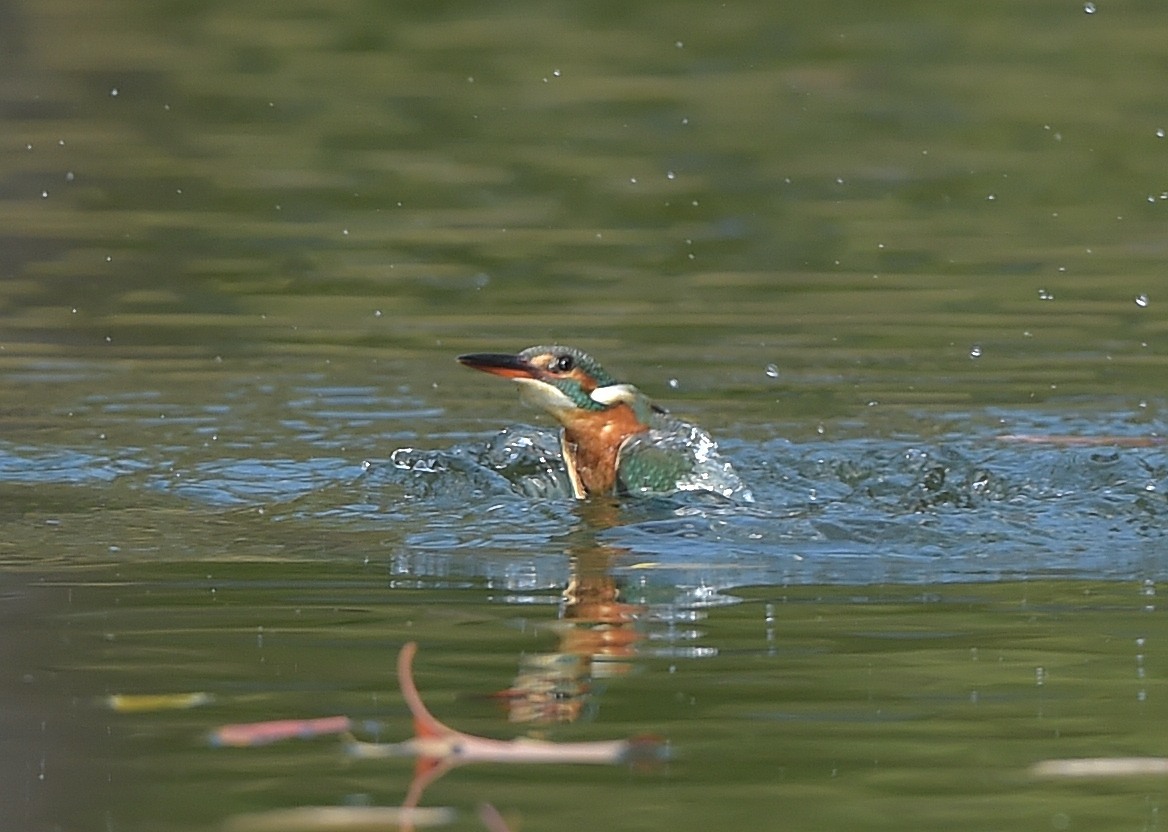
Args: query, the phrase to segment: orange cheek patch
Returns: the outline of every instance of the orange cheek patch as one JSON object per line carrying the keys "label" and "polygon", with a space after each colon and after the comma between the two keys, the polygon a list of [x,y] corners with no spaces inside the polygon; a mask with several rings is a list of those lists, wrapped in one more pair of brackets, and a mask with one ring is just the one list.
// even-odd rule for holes
{"label": "orange cheek patch", "polygon": [[589,393],[596,388],[595,381],[589,376],[577,368],[573,370],[567,377],[572,379],[579,383],[584,392]]}

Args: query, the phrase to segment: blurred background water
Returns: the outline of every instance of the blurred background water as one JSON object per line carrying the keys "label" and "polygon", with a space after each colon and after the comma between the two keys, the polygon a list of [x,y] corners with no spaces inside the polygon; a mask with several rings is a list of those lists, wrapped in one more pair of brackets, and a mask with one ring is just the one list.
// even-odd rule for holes
{"label": "blurred background water", "polygon": [[[1164,621],[1155,595],[1166,574],[1164,413],[1168,103],[1163,82],[1168,18],[1155,2],[834,3],[810,8],[761,3],[162,2],[56,0],[0,6],[0,824],[11,829],[204,829],[285,807],[400,804],[413,772],[408,761],[351,762],[332,739],[239,750],[207,748],[206,733],[221,723],[343,713],[377,722],[389,741],[412,731],[392,673],[397,649],[417,639],[419,684],[434,713],[464,730],[504,738],[535,731],[551,739],[667,738],[673,759],[656,769],[465,767],[433,784],[423,803],[458,809],[456,828],[482,828],[473,807],[491,800],[515,828],[1162,828],[1163,780],[1142,778],[1064,785],[1027,776],[1041,758],[1164,754]],[[453,356],[556,341],[578,345],[675,412],[709,429],[752,491],[754,503],[700,498],[582,504],[528,487],[556,441],[544,417],[521,408],[511,388],[458,366]],[[525,667],[544,654],[579,660],[553,713],[523,723],[489,694],[525,690]],[[125,714],[106,707],[113,694],[206,693],[203,708]]]}

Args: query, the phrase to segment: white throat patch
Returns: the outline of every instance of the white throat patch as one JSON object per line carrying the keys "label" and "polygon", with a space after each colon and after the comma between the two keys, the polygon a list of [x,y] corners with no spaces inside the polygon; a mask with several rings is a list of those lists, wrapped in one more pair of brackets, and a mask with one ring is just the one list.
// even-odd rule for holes
{"label": "white throat patch", "polygon": [[607,386],[595,388],[589,395],[592,400],[606,407],[622,403],[631,405],[635,402],[638,392],[634,386],[627,384],[613,384]]}
{"label": "white throat patch", "polygon": [[520,397],[523,402],[552,414],[569,412],[577,408],[575,403],[555,386],[537,379],[520,377],[513,380],[520,386]]}

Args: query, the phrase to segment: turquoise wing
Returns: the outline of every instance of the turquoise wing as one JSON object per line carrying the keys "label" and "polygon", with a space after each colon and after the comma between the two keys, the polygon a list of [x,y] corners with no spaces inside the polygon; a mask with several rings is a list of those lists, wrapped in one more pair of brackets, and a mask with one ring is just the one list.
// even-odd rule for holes
{"label": "turquoise wing", "polygon": [[659,493],[669,493],[678,490],[680,482],[692,473],[694,460],[686,450],[655,444],[649,435],[637,435],[629,439],[621,450],[618,462],[618,481],[620,490],[630,494]]}
{"label": "turquoise wing", "polygon": [[622,448],[618,460],[618,484],[620,489],[629,494],[664,494],[680,491],[708,491],[730,498],[747,502],[754,501],[751,493],[728,461],[718,454],[716,444],[705,431],[691,424],[669,420],[664,426],[630,437]]}

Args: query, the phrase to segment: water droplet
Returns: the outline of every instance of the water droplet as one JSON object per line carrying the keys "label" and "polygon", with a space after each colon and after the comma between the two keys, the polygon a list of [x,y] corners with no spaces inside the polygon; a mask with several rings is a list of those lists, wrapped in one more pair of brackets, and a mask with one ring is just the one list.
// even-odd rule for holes
{"label": "water droplet", "polygon": [[75,175],[73,171],[67,171],[65,175],[66,182],[73,182],[75,179]]}
{"label": "water droplet", "polygon": [[675,42],[675,47],[679,49],[683,48],[684,46],[684,42],[679,40]]}
{"label": "water droplet", "polygon": [[1038,291],[1038,296],[1040,300],[1045,301],[1050,301],[1054,300],[1054,293],[1044,288],[1040,288]]}
{"label": "water droplet", "polygon": [[117,97],[119,93],[119,89],[115,87],[110,90],[110,96],[113,97]]}
{"label": "water droplet", "polygon": [[1164,128],[1158,128],[1155,132],[1156,137],[1161,139],[1165,138],[1166,134]]}
{"label": "water droplet", "polygon": [[679,386],[679,382],[677,378],[670,378],[668,382],[669,387],[676,390]]}
{"label": "water droplet", "polygon": [[773,378],[779,378],[779,369],[776,364],[772,363],[768,363],[765,368],[765,373],[768,377]]}
{"label": "water droplet", "polygon": [[676,180],[676,173],[671,170],[666,172],[666,178],[670,180]]}
{"label": "water droplet", "polygon": [[1086,14],[1091,15],[1095,14],[1097,10],[1096,6],[1093,2],[1087,1],[1089,2],[1084,3],[1083,9]]}
{"label": "water droplet", "polygon": [[992,201],[996,200],[996,194],[991,193],[987,195],[986,200],[988,201]]}
{"label": "water droplet", "polygon": [[46,198],[50,195],[49,194],[47,190],[43,190],[41,193],[41,199]]}
{"label": "water droplet", "polygon": [[382,317],[382,310],[378,309],[374,311],[374,318],[378,318]]}
{"label": "water droplet", "polygon": [[1146,293],[1142,293],[1136,297],[1135,300],[1136,305],[1143,308],[1148,306],[1149,301],[1148,297]]}
{"label": "water droplet", "polygon": [[975,359],[982,357],[982,347],[979,345],[975,345],[970,348],[970,358]]}

